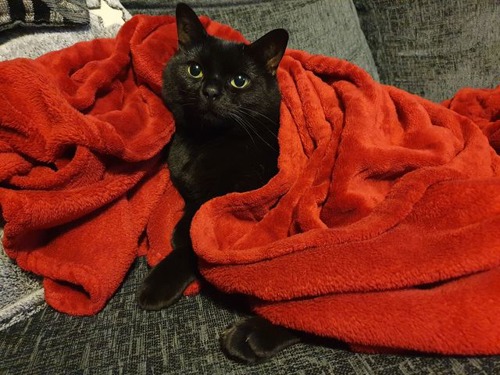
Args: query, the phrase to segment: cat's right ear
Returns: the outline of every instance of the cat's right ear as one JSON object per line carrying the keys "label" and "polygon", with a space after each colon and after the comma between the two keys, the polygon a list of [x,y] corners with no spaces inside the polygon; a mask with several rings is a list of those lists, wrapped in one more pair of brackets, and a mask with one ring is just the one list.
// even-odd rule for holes
{"label": "cat's right ear", "polygon": [[202,24],[193,10],[187,5],[183,3],[179,3],[176,8],[176,18],[179,48],[185,48],[202,42],[208,36]]}

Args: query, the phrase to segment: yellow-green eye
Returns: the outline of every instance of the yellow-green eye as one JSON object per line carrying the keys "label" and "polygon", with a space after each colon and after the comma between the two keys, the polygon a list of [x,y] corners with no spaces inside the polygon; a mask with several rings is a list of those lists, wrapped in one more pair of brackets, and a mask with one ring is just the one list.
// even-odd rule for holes
{"label": "yellow-green eye", "polygon": [[230,82],[231,85],[236,88],[240,89],[244,88],[248,85],[250,81],[248,77],[242,74],[238,74],[240,75],[235,76]]}
{"label": "yellow-green eye", "polygon": [[195,63],[193,63],[188,66],[188,73],[193,77],[198,79],[203,77],[203,73],[202,69],[200,65]]}

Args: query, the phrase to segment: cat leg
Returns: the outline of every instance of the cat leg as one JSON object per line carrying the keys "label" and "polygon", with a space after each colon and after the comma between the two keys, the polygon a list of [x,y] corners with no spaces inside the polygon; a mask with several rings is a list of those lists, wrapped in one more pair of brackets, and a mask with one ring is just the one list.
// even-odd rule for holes
{"label": "cat leg", "polygon": [[159,310],[169,306],[178,301],[187,287],[196,278],[194,266],[190,260],[186,259],[189,254],[185,255],[192,249],[181,248],[177,248],[157,265],[152,269],[144,280],[139,291],[138,298],[138,303],[141,308],[148,310]]}
{"label": "cat leg", "polygon": [[196,279],[196,258],[193,251],[189,235],[189,231],[192,215],[188,212],[186,212],[176,227],[172,241],[173,249],[170,254],[151,270],[141,285],[138,295],[138,303],[141,308],[148,310],[158,310],[169,306],[179,300],[187,286]]}
{"label": "cat leg", "polygon": [[275,325],[263,318],[258,316],[254,316],[239,320],[223,332],[221,339],[221,344],[222,348],[227,355],[242,362],[251,363],[271,357],[287,347],[300,342],[299,336],[294,332],[286,328]]}

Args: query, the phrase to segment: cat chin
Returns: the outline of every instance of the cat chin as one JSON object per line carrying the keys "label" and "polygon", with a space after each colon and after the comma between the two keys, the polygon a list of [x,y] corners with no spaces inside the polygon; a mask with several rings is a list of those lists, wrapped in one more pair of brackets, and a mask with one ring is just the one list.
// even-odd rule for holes
{"label": "cat chin", "polygon": [[231,122],[224,118],[211,113],[207,114],[202,117],[202,121],[205,126],[208,127],[215,129],[228,129],[233,127]]}
{"label": "cat chin", "polygon": [[229,119],[217,112],[212,110],[208,110],[201,113],[200,113],[199,117],[202,122],[207,125],[209,125],[215,127],[228,127],[228,125],[231,121]]}
{"label": "cat chin", "polygon": [[208,112],[202,116],[202,121],[206,123],[212,124],[216,124],[219,122],[223,122],[223,118],[222,120],[220,116],[211,112]]}

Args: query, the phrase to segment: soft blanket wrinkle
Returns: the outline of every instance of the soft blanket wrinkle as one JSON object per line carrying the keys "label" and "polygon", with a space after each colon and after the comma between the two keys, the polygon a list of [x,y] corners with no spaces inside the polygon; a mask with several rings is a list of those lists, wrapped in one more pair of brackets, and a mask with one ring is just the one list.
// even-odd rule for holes
{"label": "soft blanket wrinkle", "polygon": [[[196,215],[190,232],[203,276],[222,291],[251,295],[255,312],[279,325],[347,341],[355,351],[416,351],[465,355],[500,354],[500,155],[500,89],[464,89],[440,105],[374,81],[367,73],[347,61],[288,49],[277,73],[283,99],[281,110],[279,173],[265,186],[252,192],[230,194],[208,201]],[[115,39],[102,39],[77,44],[34,60],[18,59],[0,63],[0,203],[5,224],[4,248],[21,268],[43,276],[47,303],[63,312],[80,316],[99,312],[119,286],[135,257],[145,255],[153,265],[169,253],[171,233],[182,213],[183,201],[170,181],[162,153],[176,127],[160,97],[162,68],[177,48],[175,21],[169,16],[136,16],[124,25]],[[201,17],[210,34],[244,43],[244,38],[231,28]]]}

